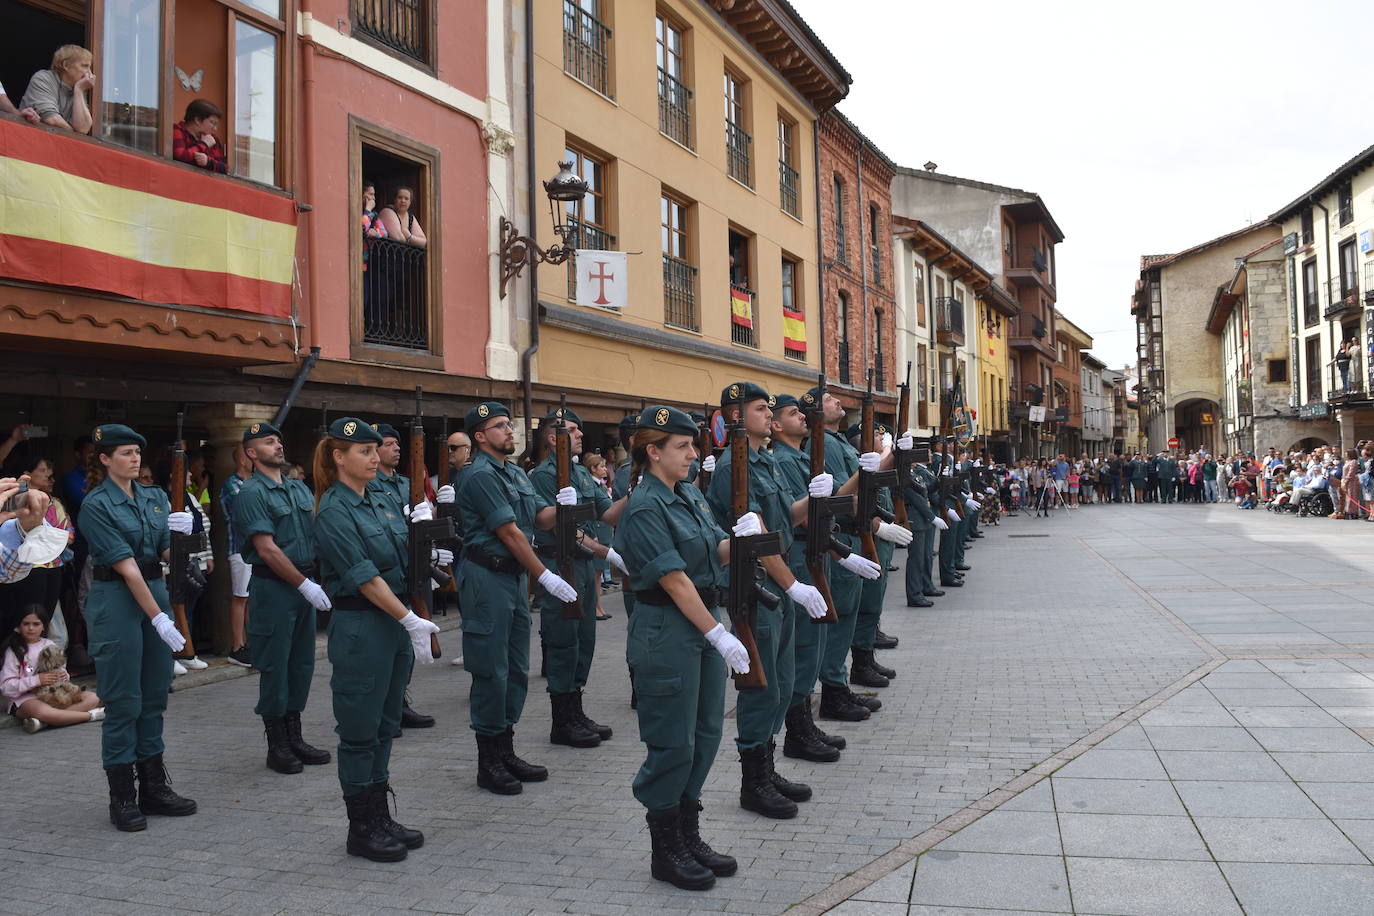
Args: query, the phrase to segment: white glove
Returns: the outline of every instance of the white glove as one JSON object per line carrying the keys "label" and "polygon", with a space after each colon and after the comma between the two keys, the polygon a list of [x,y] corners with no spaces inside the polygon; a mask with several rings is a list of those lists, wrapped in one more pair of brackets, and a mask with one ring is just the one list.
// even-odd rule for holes
{"label": "white glove", "polygon": [[909,544],[913,538],[912,532],[907,527],[880,521],[875,536],[885,541],[902,546]]}
{"label": "white glove", "polygon": [[706,638],[725,660],[729,669],[738,674],[747,674],[750,668],[748,652],[741,642],[732,634],[725,630],[722,624],[717,623],[712,629],[705,634]]}
{"label": "white glove", "polygon": [[299,593],[317,610],[323,611],[332,609],[332,604],[328,596],[322,587],[312,579],[306,578],[297,587]]}
{"label": "white glove", "polygon": [[613,548],[608,548],[606,559],[609,565],[622,574],[626,576],[630,575],[628,568],[622,556]]}
{"label": "white glove", "polygon": [[978,502],[970,498],[965,500],[965,506],[969,511],[978,512],[981,508],[981,503]]}
{"label": "white glove", "polygon": [[943,531],[948,530],[949,526],[946,521],[938,516],[936,516],[932,521],[932,525],[937,529]]}
{"label": "white glove", "polygon": [[431,650],[429,635],[439,632],[439,627],[431,621],[423,619],[411,611],[398,621],[407,630],[412,646],[416,661],[425,664],[433,663],[434,659]]}
{"label": "white glove", "polygon": [[437,490],[436,495],[436,501],[441,504],[450,504],[455,502],[456,495],[454,488],[450,485],[444,485]]}
{"label": "white glove", "polygon": [[451,550],[436,547],[431,550],[431,562],[440,566],[451,566],[455,557]]}
{"label": "white glove", "polygon": [[896,440],[896,446],[898,450],[906,451],[914,448],[914,438],[912,434],[908,432],[903,434]]}
{"label": "white glove", "polygon": [[878,564],[871,561],[858,552],[853,552],[848,556],[838,560],[841,567],[865,579],[874,580],[878,579],[882,573],[882,569]]}
{"label": "white glove", "polygon": [[193,517],[190,512],[182,511],[170,512],[167,517],[167,527],[173,532],[185,535],[191,533],[193,526]]}
{"label": "white glove", "polygon": [[174,652],[180,651],[185,646],[185,640],[166,613],[160,613],[151,619],[154,628],[158,635],[169,648]]}
{"label": "white glove", "polygon": [[418,504],[408,512],[409,518],[411,523],[417,523],[432,520],[433,516],[432,510],[428,502],[423,502]]}
{"label": "white glove", "polygon": [[570,603],[578,599],[577,593],[573,587],[556,573],[550,570],[546,569],[538,578],[538,583],[554,598],[564,603]]}
{"label": "white glove", "polygon": [[713,473],[716,466],[716,457],[713,455],[709,455],[701,462],[701,470],[707,473]]}
{"label": "white glove", "polygon": [[993,487],[986,487],[985,492],[990,495],[995,495],[996,491]]}
{"label": "white glove", "polygon": [[952,524],[958,524],[960,521],[957,511],[953,509],[949,509],[946,513],[946,516]]}
{"label": "white glove", "polygon": [[881,461],[881,455],[876,452],[868,452],[860,455],[858,461],[860,469],[866,472],[878,472]]}
{"label": "white glove", "polygon": [[732,529],[733,535],[737,537],[748,537],[762,534],[762,523],[757,513],[749,512],[739,517]]}
{"label": "white glove", "polygon": [[893,445],[893,436],[889,433],[884,433],[880,441],[879,446],[880,452],[886,452],[891,450]]}
{"label": "white glove", "polygon": [[827,473],[821,473],[812,478],[808,485],[808,492],[810,496],[820,498],[829,496],[833,493],[834,487],[833,476]]}
{"label": "white glove", "polygon": [[787,595],[800,605],[805,608],[810,617],[817,619],[825,617],[828,612],[828,607],[822,594],[814,586],[797,581],[786,590]]}
{"label": "white glove", "polygon": [[557,505],[568,506],[576,505],[578,501],[578,492],[574,487],[568,486],[557,491],[556,496]]}

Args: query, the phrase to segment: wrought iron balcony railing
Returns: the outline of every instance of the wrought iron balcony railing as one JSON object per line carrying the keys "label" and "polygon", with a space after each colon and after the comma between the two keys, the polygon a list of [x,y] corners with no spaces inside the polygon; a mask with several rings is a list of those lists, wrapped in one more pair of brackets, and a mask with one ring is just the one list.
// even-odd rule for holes
{"label": "wrought iron balcony railing", "polygon": [[392,50],[425,64],[430,64],[429,32],[430,0],[352,0],[356,30]]}
{"label": "wrought iron balcony railing", "polygon": [[611,35],[611,30],[573,0],[564,0],[564,68],[566,72],[603,95],[610,96],[609,75],[608,67]]}
{"label": "wrought iron balcony railing", "polygon": [[751,167],[751,153],[752,137],[735,123],[726,120],[726,141],[727,173],[733,178],[749,187],[753,186]]}
{"label": "wrought iron balcony railing", "polygon": [[660,67],[658,71],[659,131],[684,147],[693,148],[692,133],[692,121],[690,104],[693,96],[693,91]]}
{"label": "wrought iron balcony railing", "polygon": [[[732,343],[753,348],[758,348],[756,293],[745,286],[732,283],[730,287],[731,325],[731,339]],[[737,317],[735,310],[737,300],[741,302],[747,301],[747,317]]]}
{"label": "wrought iron balcony railing", "polygon": [[799,217],[799,172],[783,160],[779,160],[780,201],[782,210],[792,216]]}
{"label": "wrought iron balcony railing", "polygon": [[1356,276],[1352,274],[1344,277],[1333,277],[1328,284],[1328,304],[1325,314],[1327,318],[1336,317],[1348,311],[1356,311],[1359,307],[1359,284]]}
{"label": "wrought iron balcony railing", "polygon": [[665,325],[694,332],[700,332],[700,323],[697,306],[696,287],[698,269],[684,261],[665,254],[663,258]]}
{"label": "wrought iron balcony railing", "polygon": [[847,385],[851,384],[851,379],[849,345],[848,340],[840,340],[837,347],[838,363],[838,374],[840,383]]}
{"label": "wrought iron balcony railing", "polygon": [[429,285],[427,254],[425,249],[387,239],[369,239],[365,241],[363,280],[363,339],[366,343],[420,350],[429,349],[428,293]]}

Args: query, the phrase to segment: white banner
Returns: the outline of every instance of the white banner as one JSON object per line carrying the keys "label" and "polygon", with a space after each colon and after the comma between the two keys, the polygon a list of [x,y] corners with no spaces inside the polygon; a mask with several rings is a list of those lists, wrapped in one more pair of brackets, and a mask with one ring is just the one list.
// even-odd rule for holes
{"label": "white banner", "polygon": [[1035,423],[1045,422],[1046,417],[1046,408],[1043,406],[1031,406],[1029,409],[1029,421]]}
{"label": "white banner", "polygon": [[626,252],[578,249],[575,256],[576,270],[576,305],[621,310],[628,302],[627,256]]}

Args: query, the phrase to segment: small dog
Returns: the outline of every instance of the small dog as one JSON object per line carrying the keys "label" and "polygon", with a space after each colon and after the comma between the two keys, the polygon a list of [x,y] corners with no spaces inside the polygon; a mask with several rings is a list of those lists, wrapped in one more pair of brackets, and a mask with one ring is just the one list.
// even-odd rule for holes
{"label": "small dog", "polygon": [[[48,686],[40,686],[34,692],[34,697],[55,709],[66,709],[78,702],[83,692],[83,688],[68,681]],[[35,671],[40,674],[45,672],[59,670],[65,673],[66,663],[65,652],[55,644],[42,649],[38,657]]]}

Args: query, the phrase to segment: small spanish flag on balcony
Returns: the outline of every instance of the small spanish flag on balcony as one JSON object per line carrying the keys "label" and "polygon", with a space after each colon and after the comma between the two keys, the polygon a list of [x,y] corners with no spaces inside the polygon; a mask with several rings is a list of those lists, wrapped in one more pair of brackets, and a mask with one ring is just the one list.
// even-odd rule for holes
{"label": "small spanish flag on balcony", "polygon": [[784,347],[788,350],[803,352],[807,351],[807,343],[805,319],[804,313],[783,308],[783,317]]}
{"label": "small spanish flag on balcony", "polygon": [[732,323],[737,326],[752,330],[753,326],[752,315],[752,297],[747,291],[731,286],[731,301]]}

